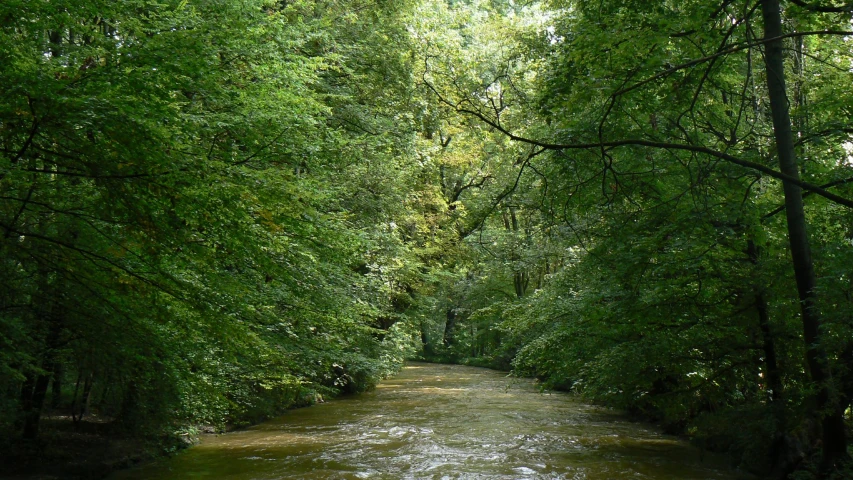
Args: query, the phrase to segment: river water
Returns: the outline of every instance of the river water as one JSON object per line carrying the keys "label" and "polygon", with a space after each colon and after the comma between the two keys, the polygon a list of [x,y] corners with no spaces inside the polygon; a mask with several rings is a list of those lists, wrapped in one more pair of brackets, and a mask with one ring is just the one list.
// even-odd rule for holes
{"label": "river water", "polygon": [[114,480],[214,479],[233,480],[311,479],[543,479],[609,480],[638,479],[706,480],[739,478],[720,459],[705,455],[682,440],[662,434],[652,426],[630,422],[617,413],[583,403],[567,393],[541,393],[531,380],[507,377],[504,373],[472,367],[411,363],[396,377],[382,382],[374,391],[290,412],[274,420],[240,431],[204,438],[200,444],[165,461],[116,474]]}

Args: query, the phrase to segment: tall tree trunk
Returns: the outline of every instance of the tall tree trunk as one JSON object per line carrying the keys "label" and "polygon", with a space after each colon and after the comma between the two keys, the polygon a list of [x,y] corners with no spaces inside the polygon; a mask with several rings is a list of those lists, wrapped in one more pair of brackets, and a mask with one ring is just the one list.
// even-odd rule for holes
{"label": "tall tree trunk", "polygon": [[[811,377],[817,388],[816,409],[822,428],[823,468],[831,468],[846,456],[846,439],[842,412],[833,397],[830,372],[826,353],[821,340],[821,319],[816,300],[816,278],[812,261],[800,186],[784,181],[784,190],[789,240],[801,308],[807,362]],[[783,45],[781,39],[766,42],[765,66],[775,138],[779,159],[780,171],[799,180],[799,172],[796,161],[785,78]],[[765,39],[778,38],[783,34],[780,4],[779,0],[762,0],[762,9]]]}

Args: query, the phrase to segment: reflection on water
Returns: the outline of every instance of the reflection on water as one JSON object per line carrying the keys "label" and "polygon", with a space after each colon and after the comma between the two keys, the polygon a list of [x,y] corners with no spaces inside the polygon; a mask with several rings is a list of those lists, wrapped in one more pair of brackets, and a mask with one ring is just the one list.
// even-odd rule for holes
{"label": "reflection on water", "polygon": [[290,412],[274,420],[242,431],[204,438],[201,444],[166,461],[114,475],[113,479],[214,479],[239,480],[297,479],[539,479],[617,480],[622,479],[737,479],[719,460],[702,459],[699,451],[648,426],[630,422],[606,410],[581,403],[568,394],[540,393],[531,381],[505,377],[503,373],[471,367],[412,363],[394,378],[381,383],[375,391]]}

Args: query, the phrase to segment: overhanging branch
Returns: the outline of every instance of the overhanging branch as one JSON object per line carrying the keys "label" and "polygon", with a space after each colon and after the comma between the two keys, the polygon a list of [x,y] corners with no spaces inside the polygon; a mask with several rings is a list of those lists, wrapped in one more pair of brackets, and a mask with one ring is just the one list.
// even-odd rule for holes
{"label": "overhanging branch", "polygon": [[846,207],[853,209],[853,200],[836,195],[817,185],[797,179],[761,164],[742,159],[726,153],[702,146],[662,142],[640,139],[629,139],[586,143],[566,144],[544,142],[516,135],[479,112],[465,108],[455,107],[458,112],[474,116],[514,141],[532,145],[549,150],[581,150],[590,149],[613,148],[624,146],[637,146],[668,150],[675,150],[688,151],[707,155],[747,168],[758,171],[776,179],[796,185],[805,190],[821,196]]}
{"label": "overhanging branch", "polygon": [[810,11],[828,13],[849,13],[853,12],[853,3],[848,3],[845,5],[840,6],[828,5],[823,5],[816,3],[809,3],[802,0],[791,0],[792,3],[806,10]]}
{"label": "overhanging branch", "polygon": [[853,35],[853,31],[829,30],[822,31],[812,31],[794,32],[776,37],[772,38],[767,38],[735,45],[725,49],[721,49],[710,55],[692,60],[672,67],[667,69],[630,86],[622,88],[612,94],[613,97],[619,96],[629,92],[656,80],[667,76],[678,71],[700,64],[711,61],[723,56],[774,41],[788,38],[823,35],[834,35],[849,36]]}

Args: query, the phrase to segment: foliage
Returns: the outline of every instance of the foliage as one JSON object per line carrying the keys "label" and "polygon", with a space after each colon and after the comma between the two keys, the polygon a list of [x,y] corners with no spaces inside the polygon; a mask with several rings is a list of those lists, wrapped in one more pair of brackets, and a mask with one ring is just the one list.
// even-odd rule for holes
{"label": "foliage", "polygon": [[398,170],[412,154],[411,124],[399,121],[411,81],[405,56],[385,53],[405,50],[406,36],[397,18],[405,5],[377,4],[360,15],[339,15],[335,2],[205,1],[162,2],[7,2],[0,8],[3,94],[0,103],[2,267],[3,289],[0,313],[3,427],[34,438],[50,383],[58,394],[54,407],[70,410],[75,418],[92,409],[114,417],[131,430],[158,432],[193,423],[223,424],[255,421],[293,405],[307,404],[324,395],[365,390],[400,366],[410,343],[410,331],[394,323],[408,310],[393,301],[421,278],[399,233],[374,230],[374,224],[417,215],[387,194],[363,195],[376,182],[404,192],[412,172]]}

